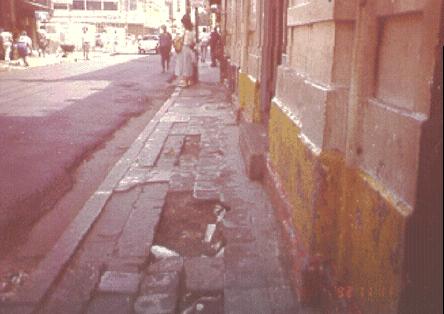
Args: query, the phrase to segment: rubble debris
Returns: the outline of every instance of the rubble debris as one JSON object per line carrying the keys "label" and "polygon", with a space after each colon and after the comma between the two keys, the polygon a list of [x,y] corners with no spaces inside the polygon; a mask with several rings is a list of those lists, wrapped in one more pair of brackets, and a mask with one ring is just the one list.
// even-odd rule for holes
{"label": "rubble debris", "polygon": [[196,304],[196,310],[200,312],[201,311],[204,309],[204,305],[200,303]]}
{"label": "rubble debris", "polygon": [[216,254],[215,257],[220,258],[218,257],[223,257],[224,255],[224,249],[226,248],[222,247]]}
{"label": "rubble debris", "polygon": [[216,230],[216,224],[208,224],[205,232],[204,241],[206,243],[210,243]]}
{"label": "rubble debris", "polygon": [[217,219],[217,223],[222,222],[226,213],[226,209],[220,206],[221,205],[216,205],[214,209],[214,214],[216,215]]}
{"label": "rubble debris", "polygon": [[14,285],[17,286],[22,284],[25,278],[29,275],[22,271],[19,271],[19,272],[12,275],[11,274],[11,278],[10,282]]}
{"label": "rubble debris", "polygon": [[150,252],[158,259],[160,259],[172,257],[176,257],[180,256],[178,253],[165,247],[157,245],[153,245],[155,246],[152,246]]}

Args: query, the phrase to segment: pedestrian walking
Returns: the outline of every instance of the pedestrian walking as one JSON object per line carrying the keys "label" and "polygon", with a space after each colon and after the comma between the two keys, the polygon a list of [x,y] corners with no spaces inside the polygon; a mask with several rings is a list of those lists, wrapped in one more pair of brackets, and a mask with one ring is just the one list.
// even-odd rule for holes
{"label": "pedestrian walking", "polygon": [[89,32],[87,27],[85,27],[83,28],[82,41],[82,47],[84,60],[89,60],[89,56],[90,46],[91,40]]}
{"label": "pedestrian walking", "polygon": [[209,42],[210,40],[210,35],[207,31],[207,28],[203,28],[200,40],[200,44],[201,60],[202,63],[205,63],[206,61],[207,54]]}
{"label": "pedestrian walking", "polygon": [[17,47],[18,53],[20,57],[23,61],[24,62],[24,66],[28,67],[29,65],[27,61],[27,56],[31,54],[32,48],[32,41],[30,37],[28,36],[26,31],[22,31],[20,36],[17,42]]}
{"label": "pedestrian walking", "polygon": [[47,34],[45,30],[44,29],[40,29],[38,33],[38,43],[39,49],[38,54],[39,52],[39,57],[41,56],[45,57],[47,48],[49,45],[49,39],[47,38]]}
{"label": "pedestrian walking", "polygon": [[11,54],[13,41],[13,37],[12,33],[4,30],[5,29],[0,29],[0,40],[1,46],[3,51],[4,59],[7,63],[9,63],[11,59]]}
{"label": "pedestrian walking", "polygon": [[164,73],[166,68],[167,72],[169,69],[172,44],[172,36],[167,30],[166,25],[161,25],[162,32],[159,37],[159,47],[161,58],[162,72]]}
{"label": "pedestrian walking", "polygon": [[113,40],[112,42],[113,44],[112,53],[117,53],[117,47],[119,43],[119,37],[117,31],[118,30],[114,30]]}
{"label": "pedestrian walking", "polygon": [[[181,36],[183,42],[183,46],[180,51],[177,55],[175,73],[179,80],[179,86],[184,87],[190,86],[192,82],[193,71],[193,67],[196,62],[196,56],[194,50],[196,42],[195,36],[195,32],[193,30],[193,25],[190,17],[187,13],[181,20],[184,30],[183,36]],[[176,50],[177,53],[177,47]]]}
{"label": "pedestrian walking", "polygon": [[217,27],[215,27],[212,32],[210,36],[210,40],[209,45],[210,43],[211,57],[211,66],[216,68],[217,64],[217,60],[219,57],[221,41],[221,36],[218,31]]}

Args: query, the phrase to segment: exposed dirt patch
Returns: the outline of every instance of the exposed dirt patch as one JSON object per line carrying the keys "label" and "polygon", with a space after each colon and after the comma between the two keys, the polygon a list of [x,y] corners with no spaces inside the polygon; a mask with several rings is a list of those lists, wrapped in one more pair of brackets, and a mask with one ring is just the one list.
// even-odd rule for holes
{"label": "exposed dirt patch", "polygon": [[181,300],[179,309],[179,313],[191,313],[214,314],[224,314],[224,305],[223,292],[215,292],[211,293],[209,292],[204,294],[188,293],[184,294]]}
{"label": "exposed dirt patch", "polygon": [[[225,241],[220,227],[215,229],[210,240],[209,238],[208,225],[215,225],[217,222],[217,215],[215,212],[220,207],[217,202],[211,201],[202,201],[194,199],[190,192],[175,192],[168,194],[154,242],[157,245],[163,246],[175,251],[181,255],[186,257],[199,256],[213,256],[217,254],[224,245]],[[207,235],[207,241],[204,240]]]}

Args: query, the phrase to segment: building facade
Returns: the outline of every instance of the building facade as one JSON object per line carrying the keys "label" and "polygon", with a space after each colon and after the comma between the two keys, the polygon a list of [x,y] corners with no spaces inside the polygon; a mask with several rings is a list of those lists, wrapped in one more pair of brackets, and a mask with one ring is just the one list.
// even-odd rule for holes
{"label": "building facade", "polygon": [[274,199],[287,241],[289,259],[292,265],[292,275],[296,293],[301,302],[319,301],[334,307],[344,303],[368,313],[435,313],[441,305],[442,277],[442,193],[437,191],[442,188],[442,92],[442,70],[441,47],[443,40],[443,4],[442,0],[350,1],[290,0],[286,1],[248,0],[222,0],[222,23],[225,40],[225,53],[233,70],[228,80],[232,83],[243,121],[264,125],[268,138],[264,182]]}
{"label": "building facade", "polygon": [[55,23],[67,24],[68,23],[93,25],[99,30],[109,27],[113,27],[123,29],[129,34],[138,35],[157,32],[160,26],[168,22],[169,16],[169,10],[164,0],[69,0],[54,0],[54,13],[51,21]]}

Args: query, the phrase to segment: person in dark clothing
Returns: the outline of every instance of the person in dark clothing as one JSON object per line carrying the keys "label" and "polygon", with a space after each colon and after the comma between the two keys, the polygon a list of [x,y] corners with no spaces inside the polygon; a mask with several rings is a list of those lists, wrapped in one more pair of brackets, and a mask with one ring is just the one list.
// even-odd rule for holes
{"label": "person in dark clothing", "polygon": [[38,32],[38,40],[39,52],[38,50],[39,56],[45,57],[47,48],[49,44],[49,40],[48,40],[46,32],[45,32],[41,30],[41,31]]}
{"label": "person in dark clothing", "polygon": [[215,27],[210,36],[210,43],[209,41],[211,53],[211,66],[216,68],[217,64],[217,60],[219,57],[221,41],[221,36],[218,31]]}
{"label": "person in dark clothing", "polygon": [[166,26],[162,24],[161,30],[162,28],[162,32],[159,37],[159,49],[161,57],[162,72],[165,72],[165,68],[168,72],[169,69],[170,59],[170,57],[172,46],[172,36],[167,30]]}
{"label": "person in dark clothing", "polygon": [[29,65],[27,61],[27,56],[31,54],[32,48],[32,42],[31,38],[27,35],[26,31],[22,31],[17,43],[17,47],[19,56],[21,57],[23,61],[25,66],[28,67]]}

